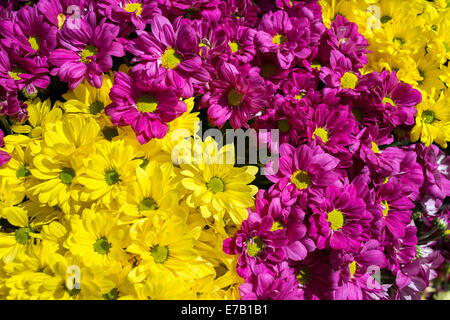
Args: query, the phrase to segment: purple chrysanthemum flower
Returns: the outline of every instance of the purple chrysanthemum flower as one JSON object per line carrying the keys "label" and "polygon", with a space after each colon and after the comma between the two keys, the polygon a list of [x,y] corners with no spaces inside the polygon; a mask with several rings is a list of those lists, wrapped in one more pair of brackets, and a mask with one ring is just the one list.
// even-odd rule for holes
{"label": "purple chrysanthemum flower", "polygon": [[106,23],[104,19],[98,23],[94,12],[90,12],[85,18],[80,21],[80,29],[73,29],[65,25],[60,31],[58,36],[59,48],[51,52],[49,60],[55,67],[50,74],[54,75],[58,75],[62,81],[68,82],[70,89],[74,89],[86,78],[91,85],[100,89],[103,79],[103,73],[111,70],[113,63],[112,56],[121,57],[125,55],[122,43],[116,40],[119,33],[119,27],[112,24]]}
{"label": "purple chrysanthemum flower", "polygon": [[303,300],[303,292],[297,285],[297,281],[295,275],[290,267],[288,265],[286,261],[277,265],[276,275],[269,273],[260,265],[255,265],[255,274],[251,280],[241,285],[239,288],[240,293],[243,300]]}
{"label": "purple chrysanthemum flower", "polygon": [[300,194],[313,188],[323,188],[332,185],[338,186],[342,184],[340,181],[341,174],[336,170],[340,160],[324,152],[322,148],[314,143],[304,144],[297,148],[285,143],[280,146],[280,151],[279,168],[278,172],[274,173],[276,168],[273,162],[269,162],[266,169],[268,173],[267,178],[274,183],[275,183],[278,189],[289,191],[295,196]]}
{"label": "purple chrysanthemum flower", "polygon": [[265,54],[270,53],[276,55],[278,62],[283,69],[289,69],[293,64],[296,58],[300,59],[304,59],[311,54],[311,50],[308,46],[310,33],[309,24],[309,20],[303,17],[298,19],[289,17],[287,13],[283,11],[277,11],[275,12],[269,12],[264,15],[258,27],[258,31],[256,35],[256,41],[261,52]]}
{"label": "purple chrysanthemum flower", "polygon": [[328,87],[333,88],[337,88],[340,92],[344,92],[352,96],[357,96],[358,94],[354,89],[357,87],[360,79],[360,74],[357,68],[354,67],[350,59],[346,57],[340,52],[336,50],[332,50],[330,53],[329,62],[329,66],[325,66],[321,67],[320,72],[320,78]]}
{"label": "purple chrysanthemum flower", "polygon": [[221,16],[221,12],[218,7],[221,1],[217,0],[158,0],[159,7],[163,9],[163,14],[166,16],[170,16],[177,17],[185,15],[189,18],[194,19],[207,19],[213,21],[219,21]]}
{"label": "purple chrysanthemum flower", "polygon": [[48,55],[52,52],[56,45],[56,34],[57,28],[50,25],[44,21],[44,16],[39,13],[36,7],[26,6],[19,10],[12,20],[5,20],[0,22],[0,34],[4,38],[0,40],[4,47],[25,58],[34,59],[36,64],[41,67],[48,67]]}
{"label": "purple chrysanthemum flower", "polygon": [[332,21],[330,29],[327,30],[328,37],[327,42],[331,47],[338,50],[347,57],[351,59],[353,66],[358,69],[363,68],[365,64],[367,64],[368,60],[366,54],[370,51],[366,49],[369,45],[368,41],[359,33],[357,24],[350,22],[345,18],[340,15],[337,15],[334,21]]}
{"label": "purple chrysanthemum flower", "polygon": [[309,236],[315,240],[319,249],[337,249],[356,250],[361,246],[363,242],[369,240],[369,226],[373,216],[366,210],[366,206],[364,201],[359,195],[354,185],[347,185],[342,188],[333,186],[329,186],[326,190],[321,201],[315,201],[310,204],[311,209],[313,213],[310,219]]}
{"label": "purple chrysanthemum flower", "polygon": [[131,70],[150,79],[161,78],[169,86],[177,88],[185,98],[192,97],[194,93],[194,87],[202,87],[209,81],[211,76],[204,63],[199,55],[200,50],[199,41],[193,28],[190,22],[178,18],[172,23],[166,18],[162,16],[156,16],[151,21],[151,33],[144,31],[138,31],[138,38],[130,41],[127,46],[127,50],[136,56],[132,61],[139,63]]}
{"label": "purple chrysanthemum flower", "polygon": [[239,254],[237,269],[237,273],[242,277],[247,280],[256,273],[255,266],[259,264],[265,265],[269,270],[278,263],[285,259],[285,255],[284,250],[278,250],[286,245],[287,239],[280,234],[272,232],[273,219],[267,216],[262,218],[256,213],[249,211],[249,218],[242,222],[241,229],[237,231],[234,237],[226,239],[223,244],[223,250],[229,255]]}
{"label": "purple chrysanthemum flower", "polygon": [[144,30],[146,26],[155,15],[160,15],[161,11],[158,7],[157,1],[153,0],[102,0],[97,2],[98,9],[100,13],[111,21],[121,26],[123,34],[130,33],[133,28],[126,28],[127,24],[132,24],[138,30]]}
{"label": "purple chrysanthemum flower", "polygon": [[57,27],[60,31],[66,22],[67,23],[71,24],[71,27],[76,28],[78,27],[78,21],[75,19],[80,19],[84,17],[88,10],[88,0],[41,0],[35,5],[40,13],[52,26]]}
{"label": "purple chrysanthemum flower", "polygon": [[134,76],[130,76],[122,72],[117,72],[115,75],[114,84],[111,90],[110,95],[112,103],[105,108],[106,114],[110,116],[113,124],[121,126],[130,125],[135,132],[138,140],[141,144],[147,143],[150,139],[155,138],[161,139],[165,136],[168,130],[167,123],[174,120],[187,110],[186,104],[182,101],[180,101],[174,90],[156,82],[144,82]]}
{"label": "purple chrysanthemum flower", "polygon": [[265,106],[265,98],[266,90],[264,82],[258,73],[259,68],[250,68],[248,64],[239,68],[232,64],[225,62],[218,67],[217,78],[211,81],[210,86],[210,90],[202,97],[201,108],[208,107],[208,117],[214,125],[221,127],[229,120],[231,125],[234,129],[238,129],[242,127],[248,127],[248,121],[254,118],[259,111]]}

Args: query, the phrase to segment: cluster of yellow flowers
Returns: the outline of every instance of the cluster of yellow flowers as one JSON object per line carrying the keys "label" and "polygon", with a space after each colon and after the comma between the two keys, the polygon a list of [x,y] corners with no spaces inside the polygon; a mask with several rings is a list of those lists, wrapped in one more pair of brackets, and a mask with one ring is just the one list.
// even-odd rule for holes
{"label": "cluster of yellow flowers", "polygon": [[338,13],[358,25],[359,31],[370,43],[368,56],[369,62],[361,72],[367,73],[375,71],[379,72],[383,70],[396,71],[399,80],[410,84],[422,92],[423,102],[417,106],[416,124],[410,133],[410,138],[414,142],[419,140],[428,146],[434,142],[445,148],[450,140],[450,99],[450,72],[447,61],[450,57],[450,1],[442,0],[427,1],[427,0],[319,0],[323,11],[324,24],[328,27]]}
{"label": "cluster of yellow flowers", "polygon": [[[0,169],[0,299],[239,299],[238,288],[242,281],[235,271],[236,257],[227,255],[222,250],[223,240],[233,235],[242,220],[247,217],[247,208],[252,206],[257,188],[249,184],[255,179],[256,167],[240,167],[216,161],[225,155],[235,157],[232,144],[220,148],[213,139],[200,140],[195,131],[198,113],[191,113],[194,106],[193,98],[185,100],[188,107],[187,112],[169,124],[169,133],[162,140],[154,139],[144,145],[140,145],[130,127],[114,127],[102,109],[110,103],[109,92],[115,75],[105,76],[101,89],[95,89],[85,82],[63,96],[66,101],[58,101],[52,107],[50,100],[42,101],[38,98],[28,102],[29,125],[16,124],[11,128],[14,133],[5,137],[5,149],[13,158]],[[182,146],[196,149],[192,154],[179,152],[180,156],[172,162],[172,149]],[[190,157],[208,148],[202,161],[188,161]],[[172,141],[171,133],[178,129],[185,133]]]}

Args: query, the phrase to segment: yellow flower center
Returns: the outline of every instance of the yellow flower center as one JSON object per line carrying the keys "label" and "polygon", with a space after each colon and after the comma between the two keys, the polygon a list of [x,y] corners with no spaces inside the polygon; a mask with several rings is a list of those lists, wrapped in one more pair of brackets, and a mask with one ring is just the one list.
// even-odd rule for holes
{"label": "yellow flower center", "polygon": [[138,206],[138,208],[139,212],[144,211],[157,210],[158,208],[158,206],[156,202],[153,198],[149,197],[144,199],[143,199],[141,203]]}
{"label": "yellow flower center", "polygon": [[228,103],[233,106],[236,107],[241,105],[242,101],[244,95],[240,93],[235,89],[232,89],[228,92],[227,97]]}
{"label": "yellow flower center", "polygon": [[287,37],[283,35],[277,34],[273,37],[272,42],[273,44],[282,45],[287,41]]}
{"label": "yellow flower center", "polygon": [[38,51],[40,48],[40,38],[36,36],[32,36],[28,38],[28,41],[32,48],[36,51]]}
{"label": "yellow flower center", "polygon": [[296,277],[299,284],[302,285],[302,286],[307,284],[311,277],[311,272],[310,268],[306,266],[302,266],[297,273]]}
{"label": "yellow flower center", "polygon": [[311,68],[313,69],[317,69],[316,70],[320,71],[322,66],[319,62],[314,62],[311,64]]}
{"label": "yellow flower center", "polygon": [[247,240],[247,252],[249,256],[255,257],[261,254],[263,251],[265,247],[264,243],[262,241],[259,237],[254,237]]}
{"label": "yellow flower center", "polygon": [[182,57],[180,54],[176,53],[174,49],[169,47],[165,50],[165,51],[161,58],[161,62],[163,66],[167,69],[175,69],[178,65],[178,64],[182,62]]}
{"label": "yellow flower center", "polygon": [[306,92],[300,92],[299,94],[295,96],[295,99],[299,101],[306,95]]}
{"label": "yellow flower center", "polygon": [[291,182],[295,184],[298,189],[301,190],[308,188],[311,184],[311,180],[309,175],[306,171],[300,170],[296,170],[291,177]]}
{"label": "yellow flower center", "polygon": [[344,218],[343,214],[340,210],[336,209],[334,209],[334,210],[328,213],[328,217],[327,221],[330,222],[331,226],[331,229],[336,230],[334,231],[341,229],[344,223]]}
{"label": "yellow flower center", "polygon": [[435,113],[433,111],[429,110],[424,110],[422,114],[422,119],[425,124],[432,124],[436,119]]}
{"label": "yellow flower center", "polygon": [[394,101],[390,98],[388,97],[384,97],[382,101],[384,103],[382,104],[386,104],[388,103],[395,107],[396,106]]}
{"label": "yellow flower center", "polygon": [[89,63],[93,60],[89,57],[95,56],[98,52],[98,50],[95,46],[91,45],[88,45],[82,50],[81,55],[81,59],[80,57],[81,62],[88,63]]}
{"label": "yellow flower center", "polygon": [[136,16],[137,16],[141,15],[142,11],[142,4],[136,3],[129,3],[131,4],[127,4],[124,8],[125,11],[130,12],[128,13],[136,12]]}
{"label": "yellow flower center", "polygon": [[378,146],[375,142],[372,141],[371,148],[371,149],[374,153],[378,153],[380,152]]}
{"label": "yellow flower center", "polygon": [[353,261],[349,264],[349,269],[351,277],[353,277],[354,273],[355,275],[356,269],[356,263],[357,262]]}
{"label": "yellow flower center", "polygon": [[100,237],[94,244],[94,251],[100,254],[107,254],[109,251],[111,247],[111,244],[107,241],[106,237]]}
{"label": "yellow flower center", "polygon": [[13,79],[17,81],[22,79],[19,75],[25,72],[24,71],[24,70],[20,68],[13,68],[12,71],[9,72],[9,76]]}
{"label": "yellow flower center", "polygon": [[235,41],[231,42],[230,41],[229,45],[232,52],[233,53],[234,53],[240,50],[241,48],[241,46]]}
{"label": "yellow flower center", "polygon": [[315,135],[316,136],[320,137],[323,143],[327,143],[329,139],[329,135],[327,130],[324,128],[316,128],[313,134],[312,138],[315,139]]}
{"label": "yellow flower center", "polygon": [[279,221],[275,220],[273,223],[272,227],[271,227],[270,231],[275,231],[280,230],[285,228],[285,227],[284,223],[283,223]]}
{"label": "yellow flower center", "polygon": [[282,133],[287,133],[290,129],[289,121],[287,119],[277,120],[277,125],[280,131],[284,132]]}
{"label": "yellow flower center", "polygon": [[214,177],[210,179],[210,180],[207,184],[207,188],[214,194],[215,194],[219,192],[224,192],[225,188],[225,185],[222,179],[217,177]]}
{"label": "yellow flower center", "polygon": [[166,261],[167,261],[169,254],[169,250],[167,246],[154,245],[150,250],[150,252],[153,258],[155,263],[162,264]]}
{"label": "yellow flower center", "polygon": [[57,17],[58,23],[58,29],[61,30],[66,20],[66,16],[62,13],[60,13],[60,15],[59,13]]}
{"label": "yellow flower center", "polygon": [[341,88],[346,89],[354,89],[356,86],[358,82],[358,77],[352,72],[346,72],[342,77],[340,81],[341,87]]}
{"label": "yellow flower center", "polygon": [[157,109],[158,103],[158,101],[154,96],[145,94],[143,95],[142,95],[138,98],[137,107],[138,110],[143,113],[148,113],[153,112]]}
{"label": "yellow flower center", "polygon": [[386,217],[389,211],[389,205],[387,201],[386,200],[382,200],[381,202],[382,212],[384,217]]}

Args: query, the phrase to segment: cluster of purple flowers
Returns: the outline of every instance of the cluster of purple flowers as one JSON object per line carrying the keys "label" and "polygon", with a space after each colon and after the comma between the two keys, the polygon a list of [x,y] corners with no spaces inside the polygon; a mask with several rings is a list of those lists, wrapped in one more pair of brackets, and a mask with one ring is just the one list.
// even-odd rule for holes
{"label": "cluster of purple flowers", "polygon": [[[449,210],[444,208],[444,201],[450,194],[450,160],[439,147],[404,143],[414,122],[415,106],[422,101],[420,92],[397,79],[395,72],[362,74],[360,70],[367,62],[368,42],[358,31],[355,24],[338,15],[328,30],[323,23],[321,8],[316,0],[293,1],[281,0],[195,0],[40,0],[33,6],[23,5],[23,1],[11,1],[0,10],[0,113],[21,122],[27,117],[26,105],[19,96],[32,97],[49,87],[52,75],[73,89],[85,79],[94,87],[101,88],[104,73],[111,71],[114,59],[124,58],[132,65],[127,72],[116,72],[110,97],[113,102],[104,109],[115,125],[132,127],[141,143],[166,136],[169,123],[187,110],[182,98],[199,97],[197,104],[200,109],[206,109],[210,123],[221,128],[228,122],[233,129],[250,128],[261,130],[259,135],[280,158],[277,171],[271,162],[267,167],[271,187],[257,194],[256,205],[235,236],[223,242],[226,253],[239,255],[237,271],[246,281],[240,288],[243,299],[399,299],[418,298],[434,277],[444,258],[436,248],[443,242],[440,236],[447,228]],[[273,142],[269,131],[260,129],[280,129],[280,146]],[[8,161],[8,155],[0,152],[0,163]],[[0,130],[0,145],[4,135]]]}

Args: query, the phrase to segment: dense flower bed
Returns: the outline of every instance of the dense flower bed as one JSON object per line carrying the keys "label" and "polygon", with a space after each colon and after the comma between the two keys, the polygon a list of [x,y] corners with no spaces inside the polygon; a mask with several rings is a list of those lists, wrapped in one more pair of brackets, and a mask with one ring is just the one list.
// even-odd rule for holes
{"label": "dense flower bed", "polygon": [[[196,0],[56,0],[12,1],[0,8],[0,299],[393,299],[448,298],[448,265],[450,173],[447,143],[450,139],[450,73],[447,62],[450,57],[450,9],[446,1],[380,1]],[[236,143],[223,143],[222,137],[245,134],[252,138],[244,151]],[[270,151],[269,162],[261,158],[261,151]],[[258,153],[249,146],[254,140]],[[258,161],[247,161],[258,154]]]}

